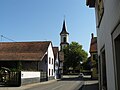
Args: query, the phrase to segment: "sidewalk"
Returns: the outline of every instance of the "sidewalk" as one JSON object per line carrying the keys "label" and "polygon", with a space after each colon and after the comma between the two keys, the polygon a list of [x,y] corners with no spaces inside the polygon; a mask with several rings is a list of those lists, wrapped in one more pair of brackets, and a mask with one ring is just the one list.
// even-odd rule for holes
{"label": "sidewalk", "polygon": [[19,87],[0,87],[0,90],[24,90],[32,87],[38,85],[43,84],[47,84],[58,81],[58,79],[56,80],[52,80],[44,82],[35,83],[31,84],[23,85]]}
{"label": "sidewalk", "polygon": [[96,80],[94,81],[85,81],[85,82],[82,88],[78,89],[81,90],[98,90],[98,81]]}

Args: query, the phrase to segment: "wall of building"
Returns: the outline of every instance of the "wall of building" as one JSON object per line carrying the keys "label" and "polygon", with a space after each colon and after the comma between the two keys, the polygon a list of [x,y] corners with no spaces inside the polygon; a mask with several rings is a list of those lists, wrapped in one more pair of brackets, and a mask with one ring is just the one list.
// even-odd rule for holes
{"label": "wall of building", "polygon": [[40,61],[38,67],[39,67],[39,71],[47,72],[47,54],[46,54],[43,59],[44,60]]}
{"label": "wall of building", "polygon": [[66,42],[68,42],[68,34],[61,34],[61,42],[64,42],[64,37],[66,37]]}
{"label": "wall of building", "polygon": [[63,75],[63,62],[60,62],[60,68],[59,66],[60,70],[61,75]]}
{"label": "wall of building", "polygon": [[0,67],[5,67],[11,69],[17,69],[18,65],[18,61],[8,61],[2,60],[4,61],[0,61]]}
{"label": "wall of building", "polygon": [[38,62],[36,61],[21,61],[21,64],[22,70],[27,71],[38,71]]}
{"label": "wall of building", "polygon": [[[48,57],[47,56],[48,60],[47,58],[48,62],[47,60],[48,64],[47,62],[48,66],[48,80],[49,78],[52,79],[54,78],[54,56],[52,46],[51,42],[50,45],[49,45],[47,53]],[[53,59],[53,63],[52,61]],[[50,63],[49,64],[49,62],[50,62]]]}
{"label": "wall of building", "polygon": [[91,73],[92,71],[91,75],[92,73],[92,79],[97,79],[98,77],[98,70],[97,65],[98,67],[97,63],[98,61],[97,56],[97,52],[93,52],[95,53],[91,53],[91,60],[92,66]]}
{"label": "wall of building", "polygon": [[19,64],[21,64],[20,67],[21,70],[30,71],[38,71],[38,62],[36,61],[0,61],[0,67],[4,67],[8,68],[12,70],[17,70],[19,68]]}
{"label": "wall of building", "polygon": [[59,78],[59,63],[58,56],[58,52],[56,56],[55,63],[54,61],[55,66],[54,71],[55,69],[54,73],[55,75],[55,79]]}
{"label": "wall of building", "polygon": [[40,72],[28,71],[21,71],[21,85],[33,83],[40,82]]}
{"label": "wall of building", "polygon": [[113,42],[114,54],[114,62],[115,70],[116,78],[115,76],[116,82],[116,87],[119,88],[115,90],[120,90],[120,76],[119,78],[120,74],[120,69],[119,71],[120,67],[120,22],[119,24],[116,28],[112,35]]}
{"label": "wall of building", "polygon": [[[112,37],[112,33],[117,25],[119,22],[120,24],[120,1],[118,0],[103,0],[104,9],[104,13],[99,27],[95,28],[97,29],[98,43],[98,55],[101,56],[101,52],[103,48],[105,50],[106,66],[107,84],[107,89],[110,90],[116,90],[115,87],[115,72],[113,54],[113,48]],[[97,5],[96,8],[96,22],[98,26],[98,20],[97,16],[98,18],[97,11],[98,13],[97,9]]]}

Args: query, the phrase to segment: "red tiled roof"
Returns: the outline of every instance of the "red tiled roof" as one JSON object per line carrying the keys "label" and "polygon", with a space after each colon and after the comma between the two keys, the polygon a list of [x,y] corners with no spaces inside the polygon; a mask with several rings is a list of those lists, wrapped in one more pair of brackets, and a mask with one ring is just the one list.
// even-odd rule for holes
{"label": "red tiled roof", "polygon": [[89,50],[90,53],[95,52],[97,52],[97,37],[93,37],[91,40],[90,47],[90,52]]}
{"label": "red tiled roof", "polygon": [[43,41],[41,42],[4,42],[0,43],[0,60],[27,60],[31,61],[30,60],[34,61],[38,61],[42,59],[42,58],[46,52],[48,47],[51,42],[49,41]]}

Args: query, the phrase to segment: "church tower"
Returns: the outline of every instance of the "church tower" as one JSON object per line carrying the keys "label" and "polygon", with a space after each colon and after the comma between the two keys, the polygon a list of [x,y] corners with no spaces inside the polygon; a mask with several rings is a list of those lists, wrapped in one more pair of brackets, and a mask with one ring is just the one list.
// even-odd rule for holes
{"label": "church tower", "polygon": [[60,41],[61,39],[60,46],[60,50],[62,51],[64,47],[69,45],[68,40],[69,33],[68,33],[66,29],[65,20],[63,22],[62,32],[61,30],[60,35]]}

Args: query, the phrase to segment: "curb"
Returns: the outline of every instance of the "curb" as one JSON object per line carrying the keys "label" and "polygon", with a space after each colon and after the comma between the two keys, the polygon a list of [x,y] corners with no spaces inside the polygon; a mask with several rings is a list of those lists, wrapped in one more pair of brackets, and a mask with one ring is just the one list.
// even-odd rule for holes
{"label": "curb", "polygon": [[74,90],[82,90],[83,86],[84,88],[84,83],[86,82],[82,81]]}
{"label": "curb", "polygon": [[78,90],[82,90],[84,86],[83,84]]}
{"label": "curb", "polygon": [[[88,88],[91,90],[98,90],[98,88],[96,87],[100,87],[98,85],[98,81],[94,81],[93,83],[93,81],[89,81],[88,83],[88,81],[84,81],[84,83],[80,89],[76,89],[79,90],[86,90],[84,89]],[[92,86],[91,87],[91,85],[92,85]],[[94,85],[94,86],[93,87],[93,85]],[[87,90],[88,90],[89,89],[87,89]],[[96,85],[97,85],[97,86],[96,86]]]}

